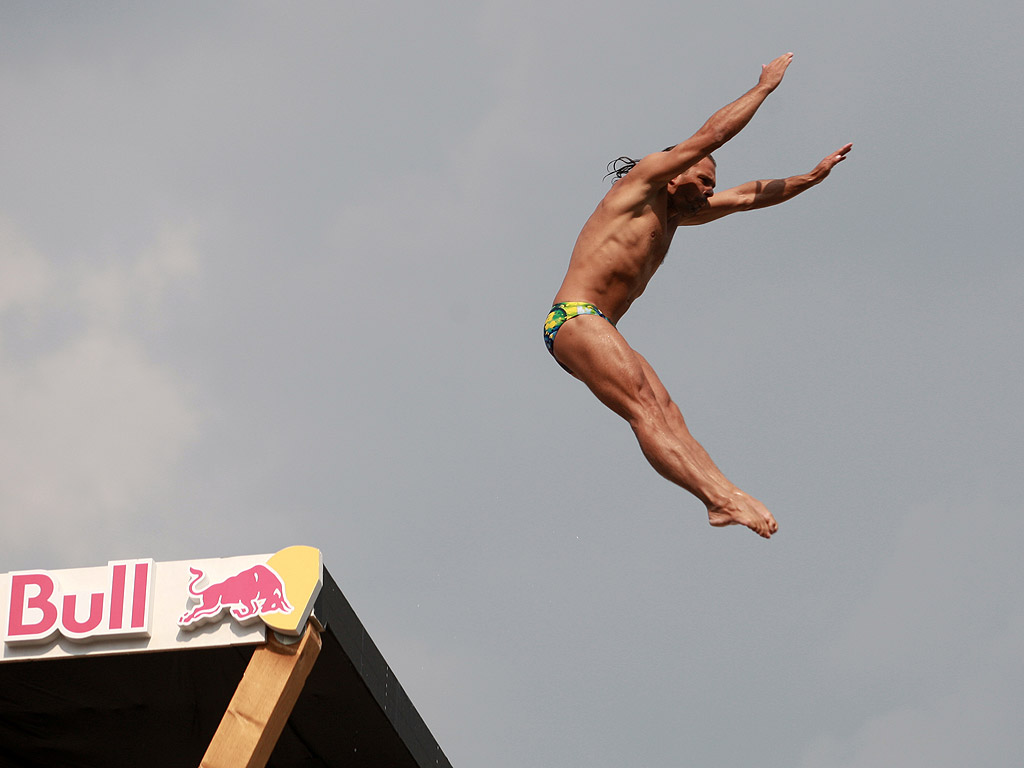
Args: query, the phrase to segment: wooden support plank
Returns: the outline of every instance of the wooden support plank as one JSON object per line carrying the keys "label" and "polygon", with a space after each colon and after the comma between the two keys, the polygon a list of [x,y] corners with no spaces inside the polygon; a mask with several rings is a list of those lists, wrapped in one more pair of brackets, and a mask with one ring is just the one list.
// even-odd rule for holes
{"label": "wooden support plank", "polygon": [[268,630],[268,642],[256,649],[201,763],[199,768],[264,768],[283,729],[321,648],[320,634],[312,621],[307,624],[305,633],[297,643],[289,645],[282,643]]}

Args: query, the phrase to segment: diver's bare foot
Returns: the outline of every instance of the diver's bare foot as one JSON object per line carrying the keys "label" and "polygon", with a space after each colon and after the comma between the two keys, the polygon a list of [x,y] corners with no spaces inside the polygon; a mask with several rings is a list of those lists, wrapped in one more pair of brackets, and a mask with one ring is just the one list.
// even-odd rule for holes
{"label": "diver's bare foot", "polygon": [[723,503],[708,508],[709,523],[716,527],[723,527],[733,525],[744,525],[759,535],[767,539],[778,530],[778,524],[769,510],[760,501],[738,490]]}

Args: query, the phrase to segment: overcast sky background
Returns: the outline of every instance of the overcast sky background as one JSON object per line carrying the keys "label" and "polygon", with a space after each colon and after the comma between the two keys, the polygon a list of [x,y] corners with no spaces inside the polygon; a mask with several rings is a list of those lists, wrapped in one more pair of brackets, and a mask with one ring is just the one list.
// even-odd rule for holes
{"label": "overcast sky background", "polygon": [[[497,0],[437,3],[0,3],[0,565],[0,570],[72,568],[136,556],[171,560],[272,552],[292,544],[314,544],[455,767],[759,766],[763,768],[1000,768],[1024,764],[1024,606],[1021,583],[1024,339],[1021,180],[1024,5],[1012,0],[960,5],[925,2],[609,2]],[[855,150],[824,184],[785,206],[679,232],[665,266],[619,328],[659,371],[696,435],[729,477],[772,508],[781,530],[769,543],[742,529],[710,529],[700,503],[654,474],[628,428],[550,360],[540,330],[579,229],[607,188],[604,164],[620,154],[639,156],[687,137],[714,111],[755,84],[761,64],[788,50],[796,54],[784,81],[744,131],[717,154],[719,187],[806,171],[849,140]]]}

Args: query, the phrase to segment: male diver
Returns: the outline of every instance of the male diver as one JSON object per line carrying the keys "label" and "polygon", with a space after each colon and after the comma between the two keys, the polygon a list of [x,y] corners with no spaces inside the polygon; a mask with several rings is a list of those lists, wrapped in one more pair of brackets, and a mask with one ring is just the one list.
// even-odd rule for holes
{"label": "male diver", "polygon": [[853,147],[849,143],[826,157],[808,173],[781,179],[752,181],[715,194],[716,164],[711,155],[739,132],[780,83],[793,57],[789,52],[763,66],[757,85],[737,100],[717,111],[692,137],[664,151],[648,155],[637,161],[621,158],[610,165],[618,177],[579,233],[566,274],[544,326],[546,346],[560,365],[590,388],[599,400],[629,423],[647,460],[659,474],[693,494],[706,505],[711,526],[743,525],[767,539],[779,529],[775,518],[761,502],[732,485],[689,432],[681,412],[646,359],[630,347],[615,326],[635,299],[639,297],[664,259],[678,226],[704,224],[729,214],[781,204],[824,180]]}

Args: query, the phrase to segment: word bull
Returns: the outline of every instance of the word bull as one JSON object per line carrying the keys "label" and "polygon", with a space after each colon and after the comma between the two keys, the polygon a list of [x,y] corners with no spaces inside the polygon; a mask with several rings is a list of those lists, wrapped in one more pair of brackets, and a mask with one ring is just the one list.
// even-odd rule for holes
{"label": "word bull", "polygon": [[[11,644],[29,644],[47,642],[57,633],[73,642],[103,637],[148,637],[150,633],[150,603],[153,562],[149,560],[112,562],[108,564],[104,587],[97,591],[82,593],[63,591],[57,579],[46,571],[26,571],[11,574],[5,642]],[[84,607],[87,615],[81,616]]]}

